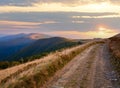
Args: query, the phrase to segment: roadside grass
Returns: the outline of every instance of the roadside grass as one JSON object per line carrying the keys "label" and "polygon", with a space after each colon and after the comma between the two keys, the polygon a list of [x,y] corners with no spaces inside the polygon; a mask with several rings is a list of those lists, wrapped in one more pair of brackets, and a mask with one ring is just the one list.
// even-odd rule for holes
{"label": "roadside grass", "polygon": [[[108,46],[109,44],[109,49],[112,56],[111,58],[111,62],[114,67],[114,68],[116,71],[119,77],[120,78],[120,38],[111,38],[109,41]],[[118,78],[118,80],[120,85],[120,79],[119,80]]]}
{"label": "roadside grass", "polygon": [[[116,57],[115,55],[111,53],[112,55],[110,60],[112,65],[113,65],[114,68],[118,77],[119,78],[120,78],[120,62],[120,58]],[[120,79],[119,80],[118,78],[119,86],[120,84]]]}
{"label": "roadside grass", "polygon": [[43,59],[40,60],[40,63],[37,62],[37,59],[36,61],[37,63],[30,64],[26,66],[12,74],[7,77],[1,81],[0,86],[3,88],[39,88],[45,84],[57,71],[61,69],[70,61],[77,55],[89,47],[96,44],[101,43],[105,43],[102,41],[94,41],[83,45],[71,48],[72,49],[67,49],[60,52],[53,53],[49,55]]}

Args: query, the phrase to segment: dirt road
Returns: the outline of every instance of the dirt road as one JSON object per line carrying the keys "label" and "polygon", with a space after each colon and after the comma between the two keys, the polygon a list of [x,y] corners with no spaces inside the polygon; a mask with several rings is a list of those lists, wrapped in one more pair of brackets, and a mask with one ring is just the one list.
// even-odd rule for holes
{"label": "dirt road", "polygon": [[120,85],[118,83],[118,79],[114,70],[110,62],[110,54],[109,52],[106,44],[98,44],[100,45],[96,45],[92,46],[83,52],[81,54],[77,56],[70,62],[61,70],[57,72],[53,78],[47,83],[46,84],[43,88],[120,88]]}

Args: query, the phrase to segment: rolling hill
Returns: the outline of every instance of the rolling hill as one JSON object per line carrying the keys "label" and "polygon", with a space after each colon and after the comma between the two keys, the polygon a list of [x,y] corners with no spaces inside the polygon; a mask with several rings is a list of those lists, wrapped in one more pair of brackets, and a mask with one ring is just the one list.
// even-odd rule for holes
{"label": "rolling hill", "polygon": [[69,47],[74,46],[82,43],[78,42],[76,42],[76,41],[64,38],[58,37],[54,37],[50,38],[40,39],[30,44],[30,45],[23,48],[6,59],[10,61],[13,60],[11,61],[21,60],[19,59],[33,56],[38,56],[36,55],[40,56],[39,55],[51,52],[57,50],[64,48],[65,48]]}
{"label": "rolling hill", "polygon": [[10,54],[11,55],[17,52],[23,48],[34,42],[39,39],[45,38],[49,38],[50,36],[42,34],[37,33],[25,34],[22,33],[22,34],[11,35],[3,37],[0,38],[0,61],[6,60],[7,56],[8,58]]}
{"label": "rolling hill", "polygon": [[115,56],[120,58],[120,34],[117,34],[117,35],[110,38],[109,39],[109,45],[111,50]]}
{"label": "rolling hill", "polygon": [[120,34],[118,34],[110,38],[109,39],[109,48],[111,52],[112,56],[112,60],[111,58],[112,64],[116,67],[114,68],[118,71],[119,77],[120,75]]}

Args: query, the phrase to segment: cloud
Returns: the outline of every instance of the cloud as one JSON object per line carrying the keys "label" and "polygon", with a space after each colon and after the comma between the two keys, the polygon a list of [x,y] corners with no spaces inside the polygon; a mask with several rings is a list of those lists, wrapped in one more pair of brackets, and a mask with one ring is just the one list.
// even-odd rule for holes
{"label": "cloud", "polygon": [[116,18],[120,17],[120,14],[116,14],[118,15],[109,15],[97,16],[73,16],[71,17],[75,19],[76,17],[77,19],[82,18],[87,18],[85,19],[90,18]]}
{"label": "cloud", "polygon": [[40,28],[40,25],[46,24],[50,24],[57,23],[55,21],[51,21],[37,22],[29,22],[15,21],[9,21],[4,20],[0,21],[0,29],[5,29],[3,30],[7,29],[11,30],[16,29],[35,29]]}
{"label": "cloud", "polygon": [[27,22],[15,21],[8,21],[2,20],[4,21],[0,21],[0,25],[7,25],[5,24],[9,25],[13,25],[24,26],[31,26],[29,25],[34,26],[35,26],[43,24],[49,24],[58,23],[54,21],[51,21],[47,20],[49,21],[39,22]]}
{"label": "cloud", "polygon": [[3,6],[33,6],[35,4],[40,3],[38,4],[43,4],[48,3],[49,4],[54,3],[58,3],[63,5],[72,6],[85,5],[89,4],[104,3],[105,2],[113,4],[120,5],[120,1],[118,0],[0,0],[0,5]]}
{"label": "cloud", "polygon": [[88,2],[88,1],[74,0],[0,0],[0,5],[4,5],[13,6],[30,6],[34,4],[32,3],[42,3],[40,4],[45,3],[60,3],[65,4],[74,5],[78,3],[79,2],[81,2],[81,4]]}
{"label": "cloud", "polygon": [[120,0],[108,0],[111,4],[120,5]]}
{"label": "cloud", "polygon": [[[74,35],[75,38],[89,38],[90,36],[95,37],[99,37],[101,36],[97,34],[100,27],[101,27],[108,29],[104,31],[107,35],[107,36],[113,33],[118,33],[120,30],[120,16],[114,17],[119,14],[117,13],[98,13],[78,12],[21,12],[23,13],[17,12],[19,13],[1,13],[0,16],[1,21],[0,22],[0,33],[20,33],[22,32],[27,33],[36,32],[49,33],[50,35],[57,34],[55,35],[60,35],[70,37]],[[99,31],[101,35],[104,32]],[[78,16],[79,17],[74,17],[74,16]],[[106,35],[102,36],[105,37]],[[110,31],[113,30],[115,31]],[[71,31],[71,35],[70,33]],[[85,32],[85,36],[84,34]],[[18,31],[15,31],[16,30]],[[118,32],[115,32],[116,31]]]}
{"label": "cloud", "polygon": [[73,6],[83,5],[92,4],[98,4],[103,3],[101,4],[106,3],[108,3],[120,5],[120,1],[118,0],[38,0],[37,4],[38,3],[60,3],[64,5]]}
{"label": "cloud", "polygon": [[0,0],[0,5],[3,6],[3,5],[8,6],[31,6],[33,2],[34,3],[36,3],[40,0]]}
{"label": "cloud", "polygon": [[[35,25],[39,25],[41,27],[45,30],[49,31],[50,30],[75,30],[86,31],[96,29],[96,25],[100,24],[104,24],[114,29],[119,29],[120,27],[119,23],[120,19],[120,17],[114,17],[114,15],[119,15],[116,13],[93,13],[77,12],[28,12],[30,13],[25,12],[23,13],[1,13],[0,16],[1,22],[2,20],[11,21],[8,23],[12,23],[11,24],[15,22],[29,22],[29,24],[34,23]],[[73,17],[75,16],[80,16],[79,18]],[[108,17],[112,15],[113,15],[113,17]],[[7,22],[3,22],[3,23],[7,23]],[[22,23],[17,23],[20,24]],[[0,23],[2,24],[2,22]],[[7,25],[9,24],[5,24]]]}
{"label": "cloud", "polygon": [[70,11],[75,12],[120,12],[120,11],[119,7],[120,8],[119,4],[120,6],[120,1],[106,0],[1,0],[0,5],[0,11],[1,13],[10,12],[56,12],[54,11],[59,12],[57,11],[72,12]]}

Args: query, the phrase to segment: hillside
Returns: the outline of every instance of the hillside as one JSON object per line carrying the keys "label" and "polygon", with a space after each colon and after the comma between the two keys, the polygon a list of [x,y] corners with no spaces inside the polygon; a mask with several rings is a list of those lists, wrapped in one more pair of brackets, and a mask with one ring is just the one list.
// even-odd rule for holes
{"label": "hillside", "polygon": [[109,48],[112,54],[113,58],[112,57],[112,62],[115,66],[117,71],[118,71],[118,72],[120,76],[120,68],[119,70],[120,66],[120,34],[114,36],[110,38],[109,39]]}
{"label": "hillside", "polygon": [[37,59],[33,61],[30,61],[26,63],[9,68],[8,68],[4,70],[0,70],[0,87],[5,88],[62,88],[60,87],[65,88],[118,88],[120,87],[119,80],[120,82],[119,77],[116,72],[111,63],[111,56],[107,43],[103,40],[92,41],[85,44],[80,45],[72,47],[72,48],[63,49],[63,50],[52,53],[42,58]]}
{"label": "hillside", "polygon": [[[34,61],[33,61],[23,64],[10,68],[4,70],[0,70],[0,86],[3,88],[35,88],[39,88],[45,84],[50,78],[54,76],[56,72],[60,70],[68,63],[72,61],[73,65],[68,68],[71,68],[79,65],[79,61],[77,60],[80,60],[83,58],[83,60],[85,60],[84,62],[89,63],[87,62],[89,60],[92,61],[89,59],[87,60],[87,57],[84,59],[83,56],[88,54],[85,53],[89,52],[87,53],[92,52],[89,55],[93,54],[97,47],[98,47],[100,46],[98,45],[103,43],[103,41],[96,41],[98,42],[93,41],[95,42],[90,42],[83,45],[81,45],[71,48],[65,49],[59,52],[52,53],[47,56],[43,58],[38,59]],[[79,58],[75,59],[77,55],[77,58],[79,55]],[[74,73],[73,69],[72,71],[71,69],[72,73]],[[53,87],[49,87],[47,88],[51,88]],[[84,54],[84,55],[82,55],[83,52]],[[85,64],[83,62],[81,63]],[[89,68],[88,66],[87,68]],[[65,71],[67,71],[66,69]],[[76,63],[73,63],[74,62]]]}
{"label": "hillside", "polygon": [[109,45],[112,52],[116,57],[120,58],[120,34],[117,35],[110,38],[109,39]]}
{"label": "hillside", "polygon": [[7,56],[8,58],[10,54],[11,55],[17,52],[21,49],[25,47],[39,39],[46,38],[50,37],[47,35],[36,33],[33,33],[29,34],[21,34],[11,35],[3,37],[0,38],[0,58],[1,56],[0,61],[2,61],[6,60]]}
{"label": "hillside", "polygon": [[[51,52],[57,50],[64,48],[65,48],[69,47],[74,46],[82,43],[78,42],[77,42],[73,40],[63,38],[59,37],[54,37],[52,38],[40,39],[36,41],[29,45],[30,46],[25,47],[16,53],[9,57],[8,58],[7,60],[13,60],[11,61],[20,60],[22,58],[23,58],[40,55]],[[28,59],[30,59],[29,57]]]}

